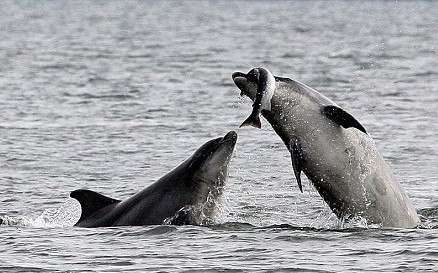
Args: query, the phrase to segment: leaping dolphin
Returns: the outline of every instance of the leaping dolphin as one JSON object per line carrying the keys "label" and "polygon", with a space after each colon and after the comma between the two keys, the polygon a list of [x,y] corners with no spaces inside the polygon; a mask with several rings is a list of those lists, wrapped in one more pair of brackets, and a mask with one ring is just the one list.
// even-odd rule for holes
{"label": "leaping dolphin", "polygon": [[82,189],[71,192],[70,196],[78,200],[82,209],[81,217],[75,226],[86,227],[157,225],[165,223],[176,224],[201,224],[210,220],[216,210],[217,199],[221,196],[228,172],[228,167],[237,139],[237,132],[231,131],[223,137],[211,140],[200,147],[191,157],[151,185],[126,200],[122,201],[107,197],[93,191]]}
{"label": "leaping dolphin", "polygon": [[[270,102],[271,110],[265,110],[261,112],[285,144],[291,155],[293,170],[301,191],[301,171],[305,174],[334,213],[342,220],[346,220],[356,217],[366,219],[368,224],[376,224],[386,227],[403,227],[410,228],[419,225],[420,220],[409,198],[401,186],[393,177],[388,166],[377,150],[373,140],[367,133],[364,127],[352,116],[329,99],[308,86],[289,78],[275,77],[275,89]],[[234,82],[241,92],[254,101],[260,92],[270,86],[262,86],[249,75],[254,73],[250,71],[249,73],[235,72],[232,76]]]}

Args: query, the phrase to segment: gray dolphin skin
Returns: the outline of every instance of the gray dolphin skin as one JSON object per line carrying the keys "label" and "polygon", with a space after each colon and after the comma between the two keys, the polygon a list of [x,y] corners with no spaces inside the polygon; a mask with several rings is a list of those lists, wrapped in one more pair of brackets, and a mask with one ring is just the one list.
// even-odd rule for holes
{"label": "gray dolphin skin", "polygon": [[173,224],[179,225],[184,224],[201,225],[206,221],[210,221],[217,209],[217,199],[221,196],[228,174],[228,167],[237,139],[237,132],[231,131],[223,137],[211,140],[203,145],[188,159],[154,183],[126,200],[121,201],[107,197],[93,191],[82,189],[71,192],[70,197],[77,199],[80,203],[82,210],[81,218],[74,226],[87,227],[130,226]]}
{"label": "gray dolphin skin", "polygon": [[[310,87],[288,78],[275,77],[276,81],[275,90],[271,100],[271,111],[263,110],[262,114],[280,137],[290,152],[292,161],[293,170],[301,191],[301,171],[305,174],[334,213],[342,220],[348,220],[356,218],[366,220],[368,224],[374,224],[384,227],[396,227],[411,228],[420,224],[419,218],[410,200],[401,186],[393,177],[388,166],[377,150],[374,142],[365,129],[357,120],[330,100]],[[254,101],[259,90],[258,83],[246,74],[241,72],[235,72],[232,76],[234,82],[241,92]]]}

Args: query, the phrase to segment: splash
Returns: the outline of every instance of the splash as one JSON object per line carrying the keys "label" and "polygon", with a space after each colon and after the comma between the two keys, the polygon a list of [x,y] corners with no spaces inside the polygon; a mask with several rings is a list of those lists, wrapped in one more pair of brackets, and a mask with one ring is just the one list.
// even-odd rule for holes
{"label": "splash", "polygon": [[15,219],[11,217],[7,216],[0,216],[0,225],[15,226],[25,226],[43,228],[72,227],[79,219],[81,214],[81,208],[79,202],[72,198],[68,198],[59,208],[55,209],[50,209],[46,210],[40,215],[36,217],[26,216],[21,219]]}
{"label": "splash", "polygon": [[1,215],[3,216],[0,216],[0,225],[8,226],[12,226],[21,225],[21,221],[13,218],[9,216],[5,215]]}
{"label": "splash", "polygon": [[46,210],[39,216],[34,219],[29,219],[31,220],[27,222],[29,226],[50,228],[57,227],[65,227],[72,226],[79,220],[81,213],[81,209],[80,205],[76,200],[72,198],[68,198],[58,209],[50,209]]}
{"label": "splash", "polygon": [[346,229],[375,229],[381,228],[381,224],[369,224],[367,220],[363,217],[359,216],[354,216],[348,215],[340,219],[327,207],[327,209],[325,209],[317,216],[315,221],[310,225],[311,228],[320,229],[336,230],[341,229],[341,230]]}
{"label": "splash", "polygon": [[163,222],[164,225],[180,225],[193,224],[201,226],[209,226],[217,224],[220,222],[220,216],[227,211],[226,205],[224,205],[223,196],[218,197],[218,193],[223,191],[223,187],[219,187],[210,191],[205,201],[199,204],[186,206],[182,208],[174,215],[165,219]]}

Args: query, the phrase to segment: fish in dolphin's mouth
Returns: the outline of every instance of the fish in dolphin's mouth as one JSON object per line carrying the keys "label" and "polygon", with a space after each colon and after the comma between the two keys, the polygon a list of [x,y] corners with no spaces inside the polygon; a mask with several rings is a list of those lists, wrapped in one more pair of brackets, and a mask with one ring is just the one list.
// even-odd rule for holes
{"label": "fish in dolphin's mouth", "polygon": [[248,72],[246,76],[248,80],[257,84],[257,91],[253,105],[253,109],[250,115],[240,126],[252,126],[257,128],[261,128],[260,113],[264,110],[271,111],[271,100],[274,94],[276,86],[276,81],[274,76],[268,69],[264,68],[255,68]]}

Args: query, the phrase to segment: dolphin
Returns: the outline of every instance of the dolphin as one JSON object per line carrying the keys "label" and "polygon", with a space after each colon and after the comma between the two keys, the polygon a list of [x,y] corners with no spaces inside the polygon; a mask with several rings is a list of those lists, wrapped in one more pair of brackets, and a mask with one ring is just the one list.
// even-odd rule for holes
{"label": "dolphin", "polygon": [[237,133],[231,130],[223,137],[217,138],[209,141],[196,150],[194,154],[185,161],[151,185],[127,199],[122,201],[108,197],[93,191],[85,189],[74,190],[69,196],[79,201],[82,210],[80,218],[74,226],[86,227],[131,226],[170,224],[180,225],[185,224],[201,225],[209,222],[217,209],[217,199],[221,196],[228,174],[228,167],[237,139]]}
{"label": "dolphin", "polygon": [[[347,221],[354,218],[365,219],[368,224],[374,224],[384,227],[396,227],[411,228],[420,224],[419,218],[409,198],[401,186],[394,178],[388,166],[377,150],[373,140],[362,125],[352,116],[328,98],[311,88],[297,81],[287,78],[275,77],[275,90],[271,100],[271,110],[265,110],[261,112],[285,144],[291,155],[292,165],[295,176],[301,191],[301,173],[305,174],[324,200],[339,219]],[[245,73],[237,72],[231,74],[234,82],[244,95],[254,101],[258,92],[265,87],[255,81]]]}

